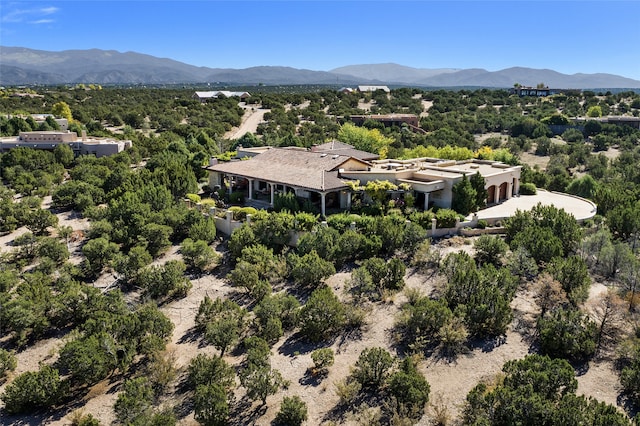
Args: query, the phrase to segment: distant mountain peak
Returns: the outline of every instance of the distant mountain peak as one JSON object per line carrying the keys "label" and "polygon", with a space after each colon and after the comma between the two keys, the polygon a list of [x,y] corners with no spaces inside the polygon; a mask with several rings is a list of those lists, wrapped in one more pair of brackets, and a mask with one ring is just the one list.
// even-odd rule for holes
{"label": "distant mountain peak", "polygon": [[566,75],[549,69],[534,69],[516,66],[493,72],[480,68],[466,69],[445,68],[431,69],[410,67],[391,62],[375,64],[350,65],[327,71],[319,71],[293,68],[289,66],[256,66],[243,69],[213,68],[190,65],[167,58],[161,58],[135,52],[97,49],[52,51],[35,50],[23,47],[10,47],[0,46],[0,85],[11,85],[85,83],[112,84],[129,84],[133,83],[164,84],[221,82],[240,85],[265,84],[314,84],[341,85],[382,84],[423,87],[472,87],[507,88],[516,83],[535,86],[540,83],[556,88],[640,88],[640,81],[606,73]]}

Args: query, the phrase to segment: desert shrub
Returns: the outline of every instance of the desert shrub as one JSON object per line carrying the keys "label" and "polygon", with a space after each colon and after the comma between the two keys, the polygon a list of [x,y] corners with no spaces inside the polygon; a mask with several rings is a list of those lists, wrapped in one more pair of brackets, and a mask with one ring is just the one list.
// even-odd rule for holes
{"label": "desert shrub", "polygon": [[450,209],[440,209],[436,212],[437,228],[452,228],[456,226],[456,222],[459,217],[458,213],[454,210]]}
{"label": "desert shrub", "polygon": [[315,374],[324,375],[328,372],[328,368],[333,365],[334,361],[334,354],[332,348],[323,348],[315,350],[311,353],[311,357],[314,364],[313,371]]}
{"label": "desert shrub", "polygon": [[345,324],[345,307],[329,287],[324,286],[313,291],[307,302],[301,310],[300,315],[300,330],[303,336],[313,342],[318,342],[326,339],[343,328]]}
{"label": "desert shrub", "polygon": [[354,380],[360,383],[363,387],[377,389],[383,385],[389,374],[389,371],[394,364],[394,360],[390,353],[383,348],[377,347],[372,348],[367,348],[362,351],[357,361],[351,374]]}
{"label": "desert shrub", "polygon": [[533,183],[521,183],[519,191],[520,195],[536,195],[537,191],[536,185]]}
{"label": "desert shrub", "polygon": [[537,327],[539,335],[541,352],[549,356],[579,361],[585,360],[589,358],[595,353],[596,347],[596,342],[597,328],[596,324],[579,311],[575,309],[564,309],[560,308],[551,313],[551,315],[539,319]]}
{"label": "desert shrub", "polygon": [[233,387],[235,374],[234,369],[227,364],[221,357],[215,356],[208,356],[204,354],[199,354],[192,359],[187,369],[187,383],[194,389],[200,385],[216,384],[221,386],[225,389],[229,389]]}
{"label": "desert shrub", "polygon": [[41,408],[48,408],[59,402],[66,394],[66,383],[61,380],[57,369],[47,365],[42,365],[37,372],[29,371],[21,374],[14,379],[11,383],[7,385],[1,398],[5,405],[5,410],[10,414],[29,413]]}
{"label": "desert shrub", "polygon": [[276,416],[275,420],[277,424],[292,426],[300,426],[305,420],[306,422],[308,416],[306,403],[300,399],[297,395],[290,397],[284,397],[279,411]]}
{"label": "desert shrub", "polygon": [[194,418],[201,424],[208,426],[222,426],[228,424],[228,419],[230,411],[229,403],[230,395],[220,384],[215,383],[211,383],[197,386],[194,396]]}
{"label": "desert shrub", "polygon": [[391,402],[394,412],[413,419],[420,419],[424,413],[425,407],[429,400],[430,386],[426,379],[417,369],[415,362],[412,358],[408,357],[403,360],[398,371],[390,376],[388,382],[389,393],[391,396]]}
{"label": "desert shrub", "polygon": [[142,424],[141,419],[149,415],[151,410],[154,397],[153,390],[148,380],[144,377],[129,379],[124,382],[123,387],[124,391],[119,394],[114,406],[114,410],[117,420],[122,424]]}
{"label": "desert shrub", "polygon": [[565,258],[558,257],[552,259],[548,267],[548,272],[561,284],[563,289],[567,294],[568,299],[576,306],[587,300],[591,282],[586,261],[580,256],[573,255]]}
{"label": "desert shrub", "polygon": [[327,278],[336,272],[335,268],[332,263],[321,258],[315,250],[310,251],[312,252],[299,256],[292,252],[287,258],[291,278],[300,286],[314,288],[319,286]]}
{"label": "desert shrub", "polygon": [[487,235],[481,235],[474,243],[474,248],[476,251],[475,258],[478,263],[482,265],[485,264],[499,265],[501,258],[507,251],[510,246],[499,237]]}
{"label": "desert shrub", "polygon": [[0,382],[4,378],[7,373],[11,371],[14,371],[17,366],[17,358],[13,353],[1,348],[0,349]]}

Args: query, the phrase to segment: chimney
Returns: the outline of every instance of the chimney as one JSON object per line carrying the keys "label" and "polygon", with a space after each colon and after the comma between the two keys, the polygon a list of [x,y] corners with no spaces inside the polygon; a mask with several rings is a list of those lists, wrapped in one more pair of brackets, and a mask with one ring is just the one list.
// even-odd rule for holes
{"label": "chimney", "polygon": [[82,130],[81,135],[83,143],[84,142],[88,139],[87,138],[86,130]]}
{"label": "chimney", "polygon": [[209,161],[209,166],[212,166],[218,164],[218,159],[215,157],[211,157]]}

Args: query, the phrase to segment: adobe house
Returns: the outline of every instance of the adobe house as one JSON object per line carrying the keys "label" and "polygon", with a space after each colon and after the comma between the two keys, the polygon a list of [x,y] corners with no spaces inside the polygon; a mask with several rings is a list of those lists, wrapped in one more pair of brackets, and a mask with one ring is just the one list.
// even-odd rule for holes
{"label": "adobe house", "polygon": [[225,181],[230,184],[229,189],[246,189],[248,198],[253,199],[257,193],[269,199],[269,204],[273,207],[275,192],[294,192],[297,196],[319,203],[321,213],[325,216],[327,207],[346,209],[351,207],[351,191],[346,181],[359,181],[362,186],[370,181],[387,180],[395,184],[406,183],[410,185],[416,197],[416,206],[427,209],[433,206],[450,209],[453,198],[453,186],[464,177],[479,173],[485,180],[485,187],[488,192],[487,205],[495,204],[519,194],[521,166],[512,166],[499,162],[483,160],[454,161],[429,158],[419,158],[407,160],[364,160],[350,155],[321,151],[263,147],[260,152],[246,160],[218,164],[215,160],[206,168],[210,174],[210,187],[225,187]]}
{"label": "adobe house", "polygon": [[496,204],[519,194],[521,166],[512,166],[499,162],[483,160],[471,160],[459,161],[428,158],[418,158],[406,160],[377,160],[372,162],[372,167],[365,172],[359,171],[346,171],[340,174],[343,178],[357,180],[364,184],[370,181],[379,180],[388,180],[396,184],[405,183],[409,184],[413,190],[416,197],[416,206],[421,207],[426,210],[432,206],[437,206],[443,208],[450,208],[453,200],[453,186],[462,180],[464,174],[469,178],[474,174],[479,173],[485,180],[485,187],[488,192],[487,205]]}
{"label": "adobe house", "polygon": [[218,164],[214,161],[206,168],[209,172],[209,184],[211,188],[225,187],[227,182],[230,192],[234,189],[247,190],[246,194],[249,200],[262,196],[269,200],[269,204],[273,206],[276,193],[294,192],[297,197],[309,199],[311,202],[318,203],[322,215],[326,215],[326,208],[337,208],[346,209],[350,208],[351,194],[348,186],[339,174],[345,171],[366,170],[370,167],[369,163],[351,156],[306,150],[278,148],[269,148],[246,160],[234,161]]}

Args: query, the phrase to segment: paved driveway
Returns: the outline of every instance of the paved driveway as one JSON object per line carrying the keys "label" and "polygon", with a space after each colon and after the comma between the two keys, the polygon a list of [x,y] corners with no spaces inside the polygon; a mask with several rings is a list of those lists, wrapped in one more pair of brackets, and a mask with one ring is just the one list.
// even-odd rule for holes
{"label": "paved driveway", "polygon": [[591,201],[563,193],[549,192],[544,190],[538,189],[536,195],[522,195],[506,200],[499,204],[479,211],[477,214],[479,219],[491,219],[496,220],[512,216],[518,210],[529,210],[539,203],[546,205],[552,205],[559,209],[563,209],[574,216],[579,222],[593,217],[596,213],[597,208],[595,204]]}

